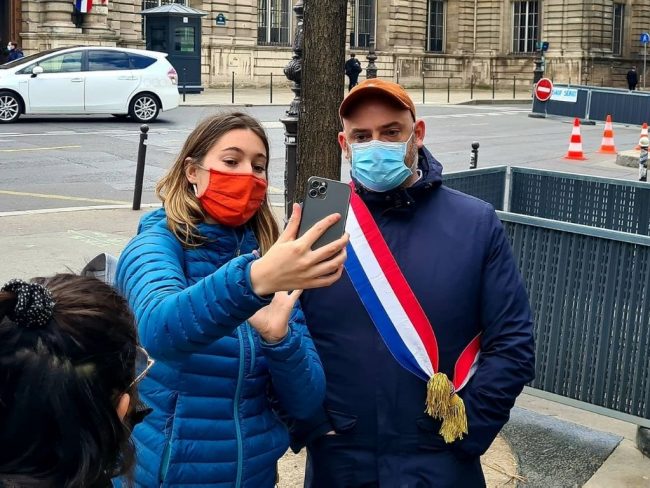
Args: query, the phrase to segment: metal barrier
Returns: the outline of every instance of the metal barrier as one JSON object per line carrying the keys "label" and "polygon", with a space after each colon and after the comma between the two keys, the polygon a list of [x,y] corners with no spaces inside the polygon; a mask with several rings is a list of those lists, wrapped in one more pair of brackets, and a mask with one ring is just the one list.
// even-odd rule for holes
{"label": "metal barrier", "polygon": [[514,254],[527,287],[534,316],[536,343],[536,377],[531,386],[539,395],[650,428],[650,270],[650,237],[630,234],[525,216],[499,212],[512,244]]}
{"label": "metal barrier", "polygon": [[492,204],[496,210],[503,210],[506,187],[507,166],[498,166],[464,171],[452,172],[443,174],[443,184],[448,187],[473,196]]}
{"label": "metal barrier", "polygon": [[640,124],[648,121],[650,110],[650,92],[630,91],[623,89],[609,88],[590,86],[556,84],[553,88],[571,88],[577,90],[577,98],[576,102],[550,99],[546,102],[542,102],[534,98],[532,112],[539,114],[575,117],[587,120],[604,121],[607,115],[611,115],[614,121],[619,123]]}
{"label": "metal barrier", "polygon": [[535,169],[512,167],[511,172],[509,203],[508,210],[514,213],[636,234],[650,235],[650,183],[590,176]]}

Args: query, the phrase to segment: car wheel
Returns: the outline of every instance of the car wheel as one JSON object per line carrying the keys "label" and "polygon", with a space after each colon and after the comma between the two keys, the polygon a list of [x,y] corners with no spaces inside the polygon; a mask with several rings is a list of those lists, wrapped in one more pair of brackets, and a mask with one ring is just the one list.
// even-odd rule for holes
{"label": "car wheel", "polygon": [[152,122],[157,118],[160,111],[160,106],[158,100],[153,95],[147,94],[140,94],[133,99],[130,107],[129,114],[133,120],[142,123]]}
{"label": "car wheel", "polygon": [[0,123],[10,123],[16,121],[19,117],[21,113],[21,102],[17,95],[10,92],[0,92]]}

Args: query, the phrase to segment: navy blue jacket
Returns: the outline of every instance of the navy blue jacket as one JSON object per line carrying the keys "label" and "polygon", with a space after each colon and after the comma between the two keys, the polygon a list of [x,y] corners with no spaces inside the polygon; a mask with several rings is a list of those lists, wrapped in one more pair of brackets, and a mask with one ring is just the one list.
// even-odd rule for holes
{"label": "navy blue jacket", "polygon": [[184,248],[168,228],[164,211],[160,210],[144,217],[137,235],[127,246],[119,259],[116,282],[135,312],[141,342],[156,362],[139,387],[141,398],[154,410],[133,430],[137,453],[136,483],[142,487],[229,487],[271,488],[275,481],[277,460],[288,450],[289,433],[271,410],[271,400],[277,401],[294,416],[304,419],[320,407],[324,396],[324,374],[298,306],[293,312],[288,335],[278,344],[266,344],[246,320],[269,302],[270,297],[259,297],[253,292],[250,280],[250,266],[255,257],[252,251],[259,247],[251,229],[233,229],[218,225],[199,224],[199,232],[209,240],[198,248]]}
{"label": "navy blue jacket", "polygon": [[[381,339],[346,274],[336,284],[324,289],[306,291],[301,298],[304,313],[327,377],[326,399],[320,412],[307,422],[290,421],[295,451],[307,443],[315,463],[327,466],[327,460],[317,459],[317,455],[328,456],[327,449],[322,448],[324,433],[335,430],[337,434],[330,442],[337,445],[329,453],[349,449],[349,458],[338,467],[333,460],[328,467],[329,471],[344,471],[345,462],[352,463],[357,471],[373,470],[381,486],[401,486],[414,480],[404,473],[404,459],[415,459],[423,453],[454,453],[454,458],[477,463],[508,419],[510,410],[523,387],[534,375],[534,349],[532,319],[527,296],[504,230],[493,208],[487,203],[441,185],[441,166],[426,149],[421,149],[419,162],[422,178],[412,187],[385,193],[358,191],[374,217],[391,251],[434,328],[440,351],[440,370],[452,378],[455,363],[462,351],[479,332],[483,334],[478,370],[460,393],[467,408],[469,436],[447,445],[438,433],[440,424],[425,413],[426,384],[397,363]],[[471,486],[457,478],[447,484],[441,478],[436,485],[411,483],[407,486]],[[412,468],[420,477],[427,464],[435,463],[432,456],[424,456]],[[355,451],[366,453],[355,459]],[[330,486],[345,486],[331,481]]]}

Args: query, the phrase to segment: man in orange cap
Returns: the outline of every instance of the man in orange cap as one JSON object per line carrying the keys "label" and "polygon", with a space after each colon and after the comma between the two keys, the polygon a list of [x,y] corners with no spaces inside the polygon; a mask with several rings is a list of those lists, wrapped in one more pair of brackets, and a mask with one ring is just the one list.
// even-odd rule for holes
{"label": "man in orange cap", "polygon": [[408,94],[397,83],[371,78],[354,87],[339,107],[343,126],[338,142],[350,163],[354,189],[347,226],[350,237],[344,275],[334,286],[304,292],[301,301],[308,325],[327,374],[327,395],[322,409],[307,420],[290,421],[294,449],[308,446],[307,488],[437,487],[472,488],[486,485],[479,460],[508,419],[517,396],[534,375],[534,347],[531,315],[527,296],[502,225],[490,204],[442,186],[441,165],[424,146],[425,126]]}

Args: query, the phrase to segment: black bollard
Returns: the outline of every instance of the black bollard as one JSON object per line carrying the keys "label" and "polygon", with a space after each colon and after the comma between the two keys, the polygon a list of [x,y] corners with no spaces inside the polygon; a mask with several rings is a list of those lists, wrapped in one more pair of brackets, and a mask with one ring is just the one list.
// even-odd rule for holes
{"label": "black bollard", "polygon": [[470,169],[476,169],[478,165],[478,150],[480,145],[479,142],[475,141],[471,144],[472,151],[471,149],[470,162]]}
{"label": "black bollard", "polygon": [[422,71],[422,103],[425,104],[425,73],[426,72]]}
{"label": "black bollard", "polygon": [[270,73],[270,104],[273,104],[273,73]]}
{"label": "black bollard", "polygon": [[470,100],[473,100],[474,84],[474,75],[471,76],[470,85]]}
{"label": "black bollard", "polygon": [[187,82],[187,69],[185,66],[183,69],[183,102],[187,101],[186,100]]}
{"label": "black bollard", "polygon": [[235,102],[235,73],[233,70],[232,74],[231,89],[231,103],[234,104]]}
{"label": "black bollard", "polygon": [[495,97],[495,82],[496,80],[494,76],[492,78],[492,98],[494,101]]}
{"label": "black bollard", "polygon": [[138,153],[136,171],[136,175],[132,210],[140,210],[141,201],[143,186],[143,181],[145,165],[147,144],[149,125],[143,124],[140,128],[140,140],[138,149]]}
{"label": "black bollard", "polygon": [[516,99],[516,76],[513,76],[513,100]]}

